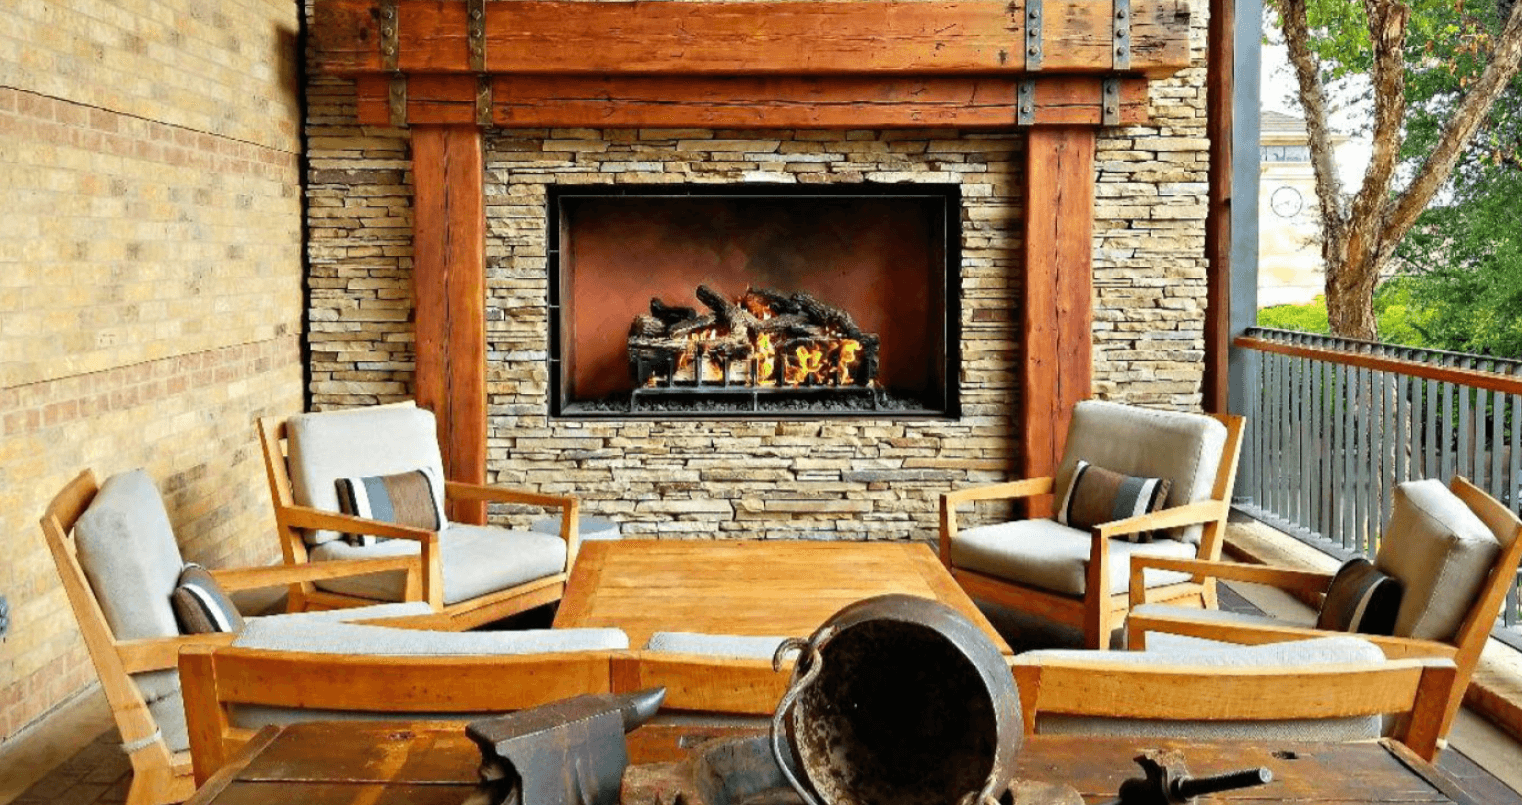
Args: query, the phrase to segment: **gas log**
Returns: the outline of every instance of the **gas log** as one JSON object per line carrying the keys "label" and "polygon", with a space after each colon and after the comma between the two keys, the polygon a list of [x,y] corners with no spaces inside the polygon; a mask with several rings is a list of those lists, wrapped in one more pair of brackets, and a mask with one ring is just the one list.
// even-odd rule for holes
{"label": "gas log", "polygon": [[750,288],[735,300],[705,285],[698,286],[694,295],[710,312],[702,315],[693,307],[671,305],[652,297],[649,314],[636,315],[629,330],[628,347],[629,368],[636,387],[715,384],[766,388],[868,387],[875,385],[880,340],[877,334],[864,332],[848,312],[801,291],[790,295],[767,289]]}

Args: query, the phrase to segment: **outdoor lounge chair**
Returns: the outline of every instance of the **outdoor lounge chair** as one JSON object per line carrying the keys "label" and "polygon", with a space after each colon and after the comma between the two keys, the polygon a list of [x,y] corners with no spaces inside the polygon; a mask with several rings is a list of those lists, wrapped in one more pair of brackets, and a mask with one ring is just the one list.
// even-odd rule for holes
{"label": "outdoor lounge chair", "polygon": [[1037,651],[1017,656],[1013,662],[1027,733],[1124,735],[1153,738],[1349,741],[1377,739],[1383,731],[1382,715],[1396,715],[1392,736],[1429,761],[1435,756],[1444,704],[1457,669],[1450,659],[1386,660],[1377,646],[1354,637],[1348,636],[1261,646],[1135,652]]}
{"label": "outdoor lounge chair", "polygon": [[[284,559],[292,567],[341,559],[409,556],[416,565],[416,578],[400,573],[299,583],[290,587],[289,600],[292,611],[366,605],[381,601],[426,600],[435,611],[435,629],[469,629],[527,609],[560,600],[579,545],[578,503],[574,498],[445,481],[434,414],[409,403],[260,420],[259,429]],[[447,522],[432,530],[341,513],[338,488],[339,479],[371,479],[416,471],[427,473],[440,507],[448,499],[534,505],[558,510],[560,534]]]}
{"label": "outdoor lounge chair", "polygon": [[[1243,419],[1146,409],[1100,401],[1085,401],[1075,406],[1063,458],[1054,476],[958,490],[941,496],[940,559],[970,595],[1082,628],[1086,648],[1107,649],[1111,633],[1127,609],[1128,558],[1136,555],[1218,559],[1240,448]],[[1163,510],[1122,518],[1081,529],[1050,519],[1033,519],[959,528],[957,507],[966,502],[1057,494],[1059,505],[1081,462],[1129,476],[1167,479],[1170,485]],[[1214,582],[1175,572],[1153,572],[1145,580],[1154,599],[1214,606]],[[1157,539],[1133,542],[1119,537],[1163,529]]]}
{"label": "outdoor lounge chair", "polygon": [[[235,637],[227,633],[181,635],[169,600],[184,565],[157,487],[141,469],[111,477],[103,487],[87,469],[61,490],[49,504],[41,520],[42,530],[132,765],[134,775],[127,801],[132,805],[181,801],[193,791],[186,733],[176,664],[179,651],[187,646],[227,644]],[[221,586],[230,591],[284,585],[320,577],[406,569],[405,559],[384,558],[290,568],[266,567],[209,571]],[[344,612],[279,617],[365,619],[430,614],[424,605],[389,605]]]}
{"label": "outdoor lounge chair", "polygon": [[[1374,566],[1402,582],[1404,590],[1393,636],[1358,635],[1381,648],[1390,658],[1452,658],[1458,669],[1446,698],[1438,736],[1445,739],[1522,558],[1522,521],[1506,507],[1463,478],[1455,476],[1447,488],[1437,480],[1407,482],[1396,486],[1391,518],[1383,534]],[[1133,586],[1127,631],[1128,645],[1138,648],[1150,645],[1151,633],[1164,633],[1234,643],[1268,643],[1325,636],[1327,632],[1262,616],[1213,610],[1189,610],[1153,602],[1148,591]],[[1147,557],[1132,560],[1132,576],[1158,569],[1275,586],[1311,600],[1321,599],[1333,577],[1332,573],[1225,562],[1188,561]]]}

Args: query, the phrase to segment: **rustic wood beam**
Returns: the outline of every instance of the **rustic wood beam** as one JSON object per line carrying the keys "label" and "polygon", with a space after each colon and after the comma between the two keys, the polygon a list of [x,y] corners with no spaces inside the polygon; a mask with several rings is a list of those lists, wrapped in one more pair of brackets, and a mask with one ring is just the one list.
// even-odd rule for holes
{"label": "rustic wood beam", "polygon": [[[855,129],[860,128],[924,128],[1007,129],[1016,126],[1018,90],[1023,79],[988,77],[838,77],[829,79],[796,77],[499,76],[492,80],[491,124],[505,128],[658,128],[662,127]],[[477,80],[472,76],[420,75],[406,79],[406,120],[412,124],[476,124]],[[1042,76],[1031,80],[1034,88],[1033,125],[1100,125],[1102,121],[1102,78],[1075,76]],[[359,122],[364,125],[390,125],[390,77],[364,75],[356,80]],[[1147,120],[1148,95],[1146,78],[1120,79],[1120,124],[1140,124]]]}
{"label": "rustic wood beam", "polygon": [[1231,0],[1211,0],[1207,35],[1206,128],[1210,143],[1205,248],[1207,267],[1206,316],[1204,326],[1204,368],[1202,382],[1202,406],[1207,413],[1227,413],[1230,405],[1228,362],[1231,340],[1231,322],[1233,130],[1235,3]]}
{"label": "rustic wood beam", "polygon": [[[1023,414],[1020,430],[1024,446],[1023,476],[1029,478],[1053,475],[1060,460],[1073,406],[1090,395],[1092,366],[1092,237],[1094,206],[1094,161],[1097,136],[1094,128],[1054,127],[1032,129],[1027,141],[1024,239],[1025,279],[1022,306],[1022,342],[1026,351],[1021,365]],[[1031,501],[1031,516],[1047,516],[1051,507],[1050,495]]]}
{"label": "rustic wood beam", "polygon": [[[979,74],[1027,72],[1026,0],[954,0],[934,3],[861,0],[850,2],[569,2],[562,0],[485,3],[483,72],[497,74],[684,74],[688,75]],[[395,19],[382,19],[379,0],[317,0],[312,31],[316,70],[322,73],[353,76],[368,73],[473,73],[465,0],[397,0]],[[1186,0],[1131,0],[1129,58],[1117,64],[1113,0],[1042,0],[1039,70],[1048,73],[1124,73],[1159,78],[1189,66],[1189,6]],[[396,47],[394,70],[382,52],[383,29],[393,25]]]}
{"label": "rustic wood beam", "polygon": [[[478,484],[486,481],[485,338],[485,206],[482,132],[472,126],[414,126],[411,131],[414,190],[413,285],[415,316],[415,394],[418,404],[435,412],[446,475],[450,481]],[[451,501],[448,516],[457,522],[485,523],[484,501]]]}

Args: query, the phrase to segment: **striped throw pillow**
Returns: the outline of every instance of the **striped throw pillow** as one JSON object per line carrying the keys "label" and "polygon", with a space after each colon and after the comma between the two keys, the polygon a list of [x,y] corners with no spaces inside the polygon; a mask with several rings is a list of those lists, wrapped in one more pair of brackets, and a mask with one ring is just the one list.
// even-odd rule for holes
{"label": "striped throw pillow", "polygon": [[[441,486],[430,470],[421,469],[393,475],[345,478],[336,480],[340,508],[345,514],[434,531],[441,530],[445,524],[442,506]],[[377,541],[373,535],[347,534],[343,538],[351,544],[362,546],[372,545]]]}
{"label": "striped throw pillow", "polygon": [[171,596],[171,605],[182,634],[231,633],[241,632],[245,624],[238,610],[208,571],[198,564],[188,563],[184,567]]}
{"label": "striped throw pillow", "polygon": [[[1163,508],[1171,487],[1171,480],[1129,476],[1079,460],[1058,509],[1057,522],[1074,528],[1087,530],[1101,524],[1153,512]],[[1119,535],[1130,542],[1150,542],[1154,537],[1153,531]]]}
{"label": "striped throw pillow", "polygon": [[1330,583],[1321,608],[1316,625],[1318,629],[1376,635],[1393,635],[1397,616],[1403,595],[1403,589],[1400,581],[1381,572],[1366,558],[1356,557],[1343,564]]}

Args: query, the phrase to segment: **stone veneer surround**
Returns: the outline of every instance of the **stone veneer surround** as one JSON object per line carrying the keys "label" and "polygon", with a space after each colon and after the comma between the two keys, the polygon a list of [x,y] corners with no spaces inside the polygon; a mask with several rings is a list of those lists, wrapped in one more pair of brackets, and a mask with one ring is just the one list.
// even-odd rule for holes
{"label": "stone veneer surround", "polygon": [[[488,473],[494,482],[580,496],[584,512],[621,520],[626,534],[690,537],[934,539],[939,493],[958,486],[1009,479],[1019,456],[1014,430],[1020,403],[1018,379],[1024,134],[932,131],[499,130],[486,139],[488,392]],[[549,418],[546,189],[551,184],[641,184],[709,182],[958,183],[963,193],[961,418],[954,420],[561,420]],[[1205,8],[1195,4],[1190,35],[1195,66],[1150,87],[1151,125],[1099,130],[1094,238],[1094,389],[1100,397],[1166,407],[1198,407],[1206,274],[1203,247],[1207,171],[1203,55]],[[352,84],[317,78],[308,87],[311,178],[311,347],[313,403],[319,408],[370,404],[409,397],[411,392],[410,178],[406,131],[355,126]]]}

